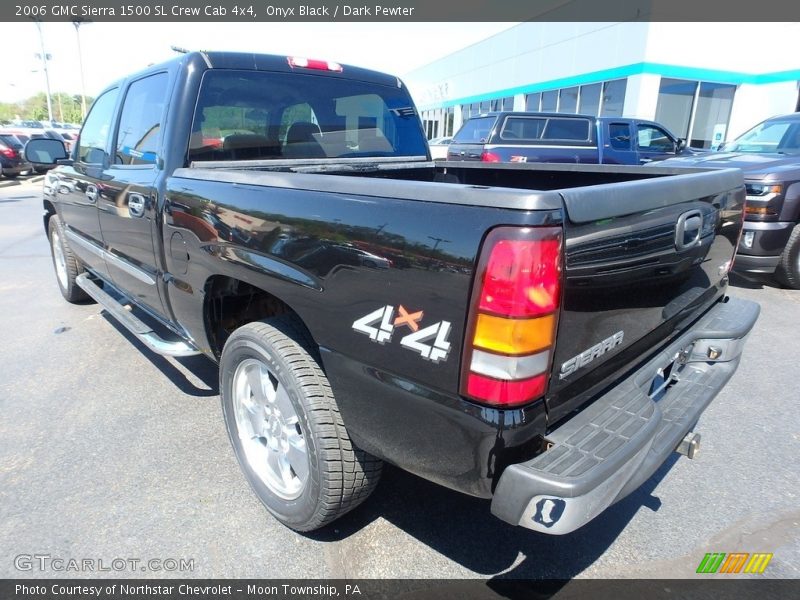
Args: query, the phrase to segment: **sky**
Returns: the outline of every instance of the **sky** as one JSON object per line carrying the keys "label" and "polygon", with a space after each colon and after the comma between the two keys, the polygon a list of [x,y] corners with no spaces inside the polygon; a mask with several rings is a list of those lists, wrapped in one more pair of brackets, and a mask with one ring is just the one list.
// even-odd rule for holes
{"label": "sky", "polygon": [[[169,46],[177,46],[193,50],[219,50],[242,51],[326,59],[403,76],[414,69],[511,27],[513,23],[267,23],[89,23],[80,26],[86,95],[94,96],[111,82],[147,66],[176,56]],[[0,36],[6,49],[0,80],[0,102],[14,102],[45,90],[45,80],[40,59],[35,56],[41,49],[35,23],[0,23]],[[80,74],[76,31],[72,23],[42,23],[45,51],[53,57],[48,63],[51,92],[81,93]]]}

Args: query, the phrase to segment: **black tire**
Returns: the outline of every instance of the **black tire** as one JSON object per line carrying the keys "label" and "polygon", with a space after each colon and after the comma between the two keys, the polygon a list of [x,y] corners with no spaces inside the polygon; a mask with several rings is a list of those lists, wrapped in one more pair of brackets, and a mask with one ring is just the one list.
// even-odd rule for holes
{"label": "black tire", "polygon": [[[328,381],[319,364],[316,350],[303,327],[295,317],[282,316],[242,326],[233,333],[225,344],[220,361],[220,392],[226,427],[238,461],[256,495],[266,507],[280,522],[297,531],[312,531],[327,525],[363,502],[377,486],[382,469],[382,461],[357,448],[346,431]],[[245,365],[252,365],[259,360],[269,371],[269,383],[278,388],[282,385],[290,400],[300,427],[308,460],[307,476],[298,497],[287,499],[276,492],[256,470],[269,463],[249,459],[243,443],[251,444],[257,438],[269,452],[267,438],[255,436],[247,426],[240,426],[237,421],[237,408],[244,415],[236,381]],[[249,438],[243,442],[239,435]],[[291,473],[299,478],[292,467]],[[252,388],[249,393],[252,401]]]}
{"label": "black tire", "polygon": [[775,274],[777,280],[786,286],[793,289],[800,289],[800,224],[796,224],[793,229],[786,246],[780,258]]}
{"label": "black tire", "polygon": [[[64,235],[64,227],[58,215],[52,215],[48,222],[48,237],[50,241],[51,257],[52,257],[58,285],[63,296],[69,303],[76,303],[84,301],[89,298],[85,291],[78,286],[75,281],[77,276],[83,272],[83,268],[72,252]],[[60,247],[64,260],[65,273],[63,279],[59,272],[56,245]]]}

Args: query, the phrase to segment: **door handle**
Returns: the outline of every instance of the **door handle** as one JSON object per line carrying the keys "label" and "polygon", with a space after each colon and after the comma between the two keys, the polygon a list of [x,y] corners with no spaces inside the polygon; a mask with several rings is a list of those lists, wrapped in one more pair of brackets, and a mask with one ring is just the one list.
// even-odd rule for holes
{"label": "door handle", "polygon": [[130,215],[135,218],[140,218],[144,216],[146,205],[146,199],[140,194],[136,193],[128,194],[128,207]]}
{"label": "door handle", "polygon": [[99,193],[97,187],[93,184],[88,184],[86,188],[85,194],[91,203],[96,203]]}

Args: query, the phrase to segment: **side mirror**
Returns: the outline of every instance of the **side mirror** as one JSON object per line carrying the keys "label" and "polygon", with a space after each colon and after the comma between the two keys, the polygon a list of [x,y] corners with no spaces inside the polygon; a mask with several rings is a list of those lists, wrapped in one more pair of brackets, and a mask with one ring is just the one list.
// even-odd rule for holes
{"label": "side mirror", "polygon": [[686,148],[686,140],[683,138],[679,138],[676,143],[676,148],[675,153],[679,153]]}
{"label": "side mirror", "polygon": [[59,160],[66,159],[68,155],[63,142],[59,140],[55,140],[47,138],[34,138],[27,142],[24,152],[25,159],[32,164],[40,166],[55,166]]}

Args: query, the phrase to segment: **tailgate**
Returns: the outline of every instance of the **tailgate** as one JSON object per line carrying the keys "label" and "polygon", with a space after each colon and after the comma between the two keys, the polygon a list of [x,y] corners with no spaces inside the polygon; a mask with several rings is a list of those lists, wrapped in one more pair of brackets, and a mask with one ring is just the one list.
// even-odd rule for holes
{"label": "tailgate", "polygon": [[740,170],[721,170],[594,186],[561,191],[566,206],[564,292],[548,400],[549,422],[553,423],[580,406],[619,375],[635,366],[673,337],[723,295],[741,227],[745,193]]}

